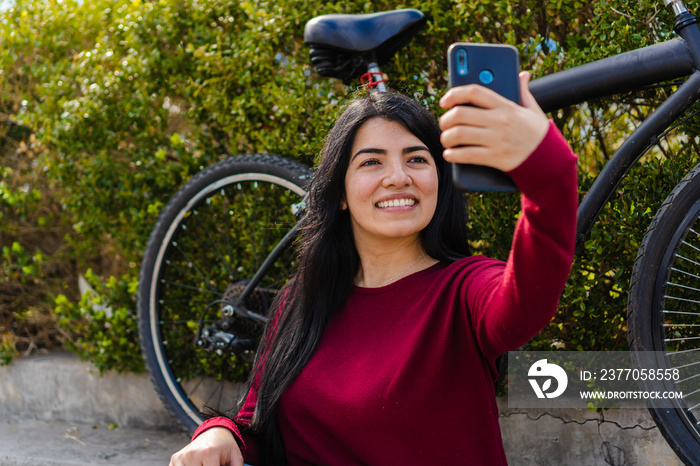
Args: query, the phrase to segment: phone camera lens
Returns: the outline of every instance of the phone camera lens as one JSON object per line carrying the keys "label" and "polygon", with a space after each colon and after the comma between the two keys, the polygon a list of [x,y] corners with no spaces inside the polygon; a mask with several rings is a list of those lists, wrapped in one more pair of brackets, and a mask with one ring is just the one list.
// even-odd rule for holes
{"label": "phone camera lens", "polygon": [[487,69],[483,69],[479,74],[479,79],[482,84],[487,85],[491,84],[493,82],[494,78],[493,72]]}

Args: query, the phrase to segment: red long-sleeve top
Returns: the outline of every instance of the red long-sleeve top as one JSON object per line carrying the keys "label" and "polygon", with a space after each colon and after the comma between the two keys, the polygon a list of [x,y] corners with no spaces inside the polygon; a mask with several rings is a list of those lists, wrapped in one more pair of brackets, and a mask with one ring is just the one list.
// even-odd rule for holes
{"label": "red long-sleeve top", "polygon": [[[290,465],[320,464],[329,465],[450,464],[495,465],[507,464],[501,438],[494,387],[496,356],[520,347],[547,325],[555,311],[573,260],[577,203],[576,157],[553,123],[545,138],[529,158],[510,173],[522,193],[522,210],[507,263],[481,256],[468,257],[450,264],[440,263],[380,288],[354,287],[342,309],[333,316],[311,360],[284,393],[278,405],[278,421]],[[205,421],[194,436],[215,425],[229,428],[241,445],[246,463],[257,463],[259,446],[254,436],[241,435],[236,424],[248,424],[255,406],[256,389],[254,385],[236,419],[216,418]]]}

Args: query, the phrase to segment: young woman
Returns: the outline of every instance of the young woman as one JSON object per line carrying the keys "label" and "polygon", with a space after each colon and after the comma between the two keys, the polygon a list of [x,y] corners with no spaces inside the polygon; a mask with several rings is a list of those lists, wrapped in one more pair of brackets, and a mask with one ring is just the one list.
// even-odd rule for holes
{"label": "young woman", "polygon": [[[438,122],[416,102],[395,94],[372,94],[351,104],[330,132],[310,194],[309,211],[305,221],[298,273],[277,299],[278,314],[266,332],[246,399],[233,419],[219,417],[208,420],[196,431],[192,443],[173,456],[170,465],[269,464],[507,464],[500,434],[494,387],[496,357],[522,345],[552,319],[573,258],[577,198],[576,159],[564,139],[539,108],[528,89],[529,74],[521,74],[521,107],[480,86],[452,88],[440,102],[448,110]],[[468,254],[463,201],[454,188],[446,161],[487,165],[508,172],[522,192],[522,208],[508,262]]]}

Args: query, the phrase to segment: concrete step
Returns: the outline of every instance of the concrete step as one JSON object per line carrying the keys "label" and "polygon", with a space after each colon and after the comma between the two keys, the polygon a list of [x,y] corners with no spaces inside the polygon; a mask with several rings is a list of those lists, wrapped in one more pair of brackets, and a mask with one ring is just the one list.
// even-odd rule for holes
{"label": "concrete step", "polygon": [[189,436],[180,430],[167,413],[146,375],[122,374],[108,372],[101,376],[91,364],[79,361],[74,354],[67,352],[57,352],[49,354],[15,359],[9,366],[0,366],[0,466],[50,466],[125,465],[144,466],[167,465],[171,455],[189,442]]}
{"label": "concrete step", "polygon": [[181,432],[167,432],[151,429],[121,427],[111,428],[104,424],[84,424],[72,422],[48,421],[29,419],[13,419],[0,417],[0,466],[101,466],[105,465],[140,466],[166,466],[172,454],[188,443],[188,435]]}
{"label": "concrete step", "polygon": [[165,410],[146,374],[119,374],[113,371],[106,372],[101,376],[92,364],[80,361],[75,354],[65,351],[24,358],[16,358],[9,366],[0,366],[0,416],[51,421],[56,420],[89,424],[115,424],[126,427],[173,430],[179,429]]}
{"label": "concrete step", "polygon": [[679,466],[683,464],[667,443],[653,421],[647,409],[631,408],[605,410],[601,413],[584,409],[551,408],[547,409],[509,409],[505,398],[499,399],[500,425],[509,466],[559,466],[563,465],[618,466],[628,465],[643,466]]}
{"label": "concrete step", "polygon": [[[114,465],[166,465],[171,455],[188,443],[188,436],[178,429],[163,407],[146,375],[107,373],[101,377],[91,364],[80,361],[68,351],[44,355],[17,359],[10,366],[0,366],[0,466],[39,465],[53,466]],[[598,413],[594,411],[571,409],[527,410],[507,409],[507,400],[499,398],[500,423],[506,455],[511,466],[548,465],[649,465],[682,466],[680,462],[663,438],[646,409],[613,409]]]}

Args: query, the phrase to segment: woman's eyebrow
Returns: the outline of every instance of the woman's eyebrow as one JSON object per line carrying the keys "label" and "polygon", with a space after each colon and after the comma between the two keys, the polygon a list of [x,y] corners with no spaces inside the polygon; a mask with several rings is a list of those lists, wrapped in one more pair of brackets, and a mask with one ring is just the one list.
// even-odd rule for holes
{"label": "woman's eyebrow", "polygon": [[407,154],[412,152],[423,151],[428,151],[429,153],[429,149],[425,146],[422,145],[418,146],[413,146],[407,147],[402,150],[403,154]]}
{"label": "woman's eyebrow", "polygon": [[352,156],[351,161],[356,157],[361,154],[365,153],[376,154],[386,154],[387,152],[386,150],[377,148],[364,148],[362,149],[361,149],[356,153]]}
{"label": "woman's eyebrow", "polygon": [[[352,156],[351,161],[357,156],[364,153],[377,154],[383,155],[387,153],[386,149],[374,148],[363,148],[356,153]],[[404,154],[420,151],[429,151],[428,147],[421,145],[417,146],[410,146],[403,149],[402,152]]]}

